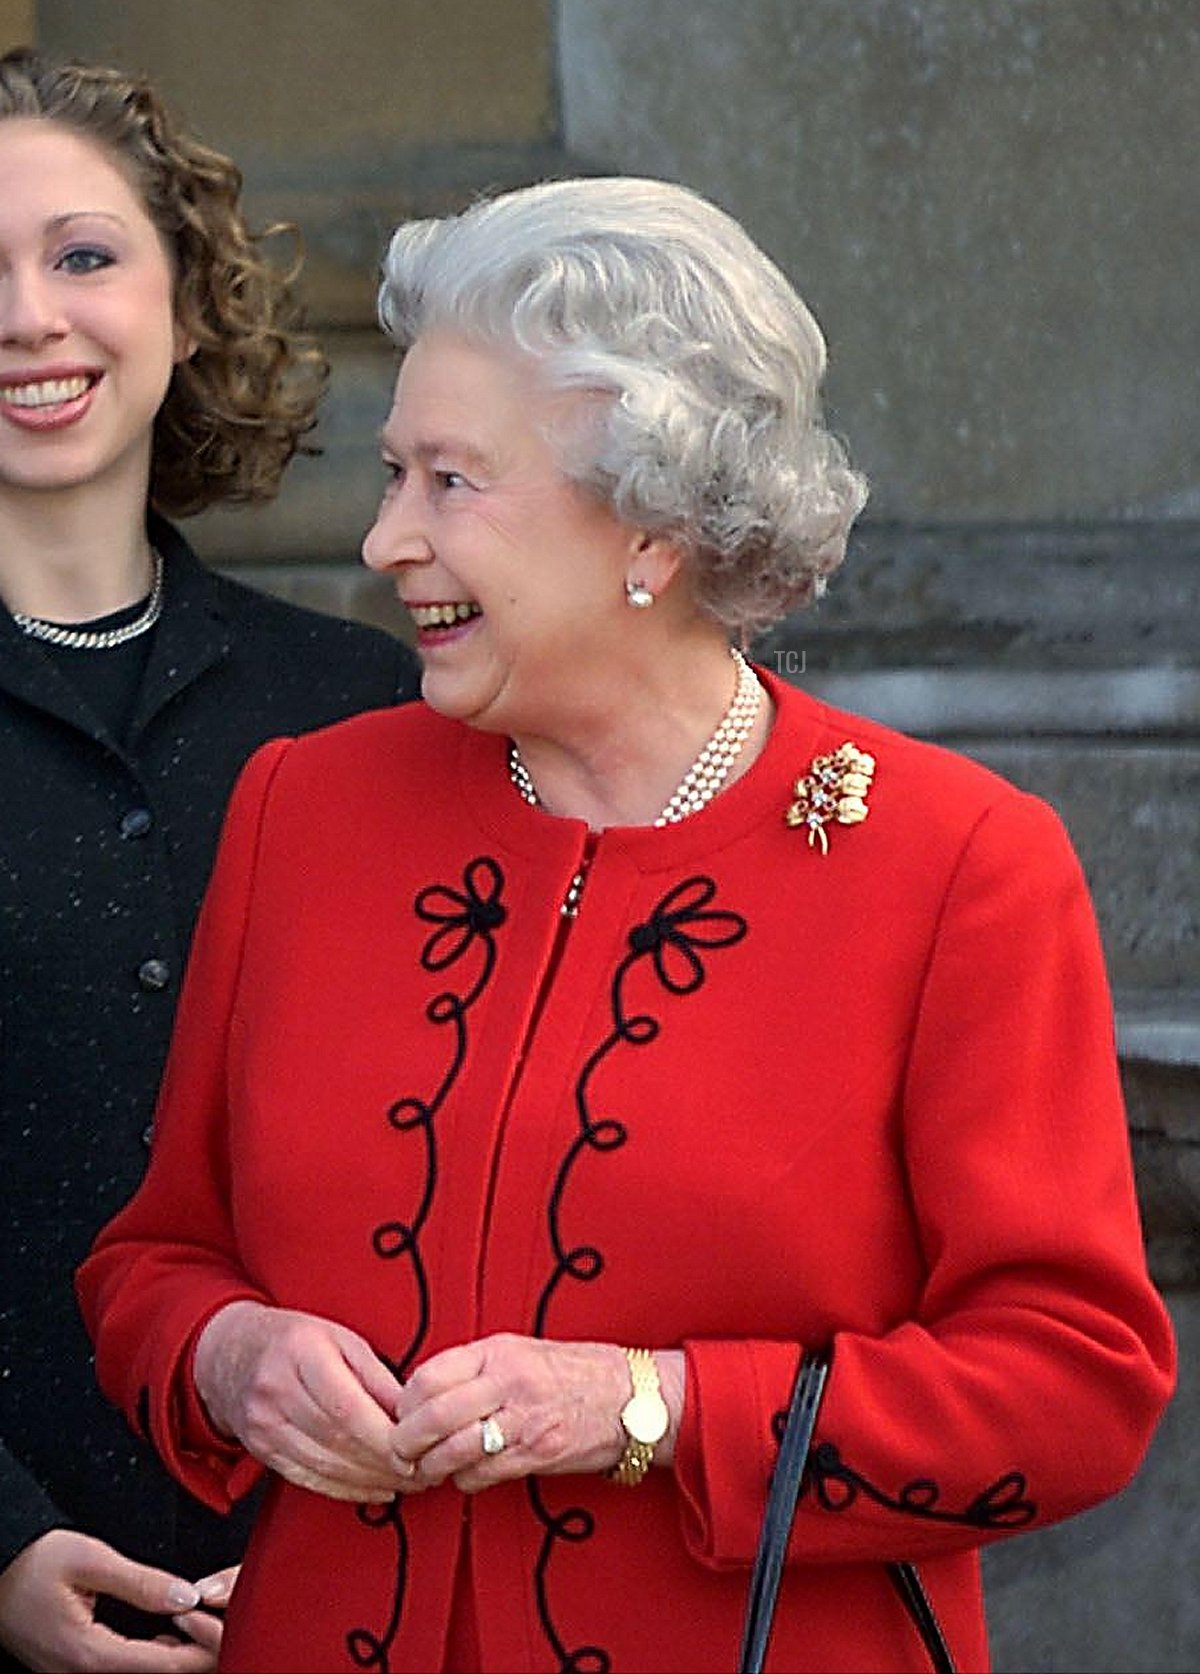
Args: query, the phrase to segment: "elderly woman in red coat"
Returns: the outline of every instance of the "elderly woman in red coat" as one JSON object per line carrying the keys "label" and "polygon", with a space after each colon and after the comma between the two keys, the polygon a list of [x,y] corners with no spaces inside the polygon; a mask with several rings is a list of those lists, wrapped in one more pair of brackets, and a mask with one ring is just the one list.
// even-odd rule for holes
{"label": "elderly woman in red coat", "polygon": [[745,661],[738,645],[821,590],[866,491],[818,416],[825,345],[805,305],[735,223],[685,189],[641,180],[583,180],[530,188],[394,235],[380,308],[404,359],[381,442],[388,484],[364,553],[410,609],[422,657],[424,702],[261,750],[237,791],[193,958],[144,1187],[100,1238],[79,1282],[105,1388],[202,1501],[225,1507],[266,1472],[271,1485],[228,1617],[222,1666],[239,1669],[730,1670],[788,1392],[805,1348],[827,1348],[832,1368],[790,1544],[771,1657],[783,1669],[915,1669],[926,1654],[887,1576],[890,1562],[913,1561],[960,1668],[988,1665],[977,1553],[990,1540],[1064,1517],[1119,1489],[1136,1469],[1173,1381],[1173,1339],[1144,1267],[1099,944],[1081,870],[1052,811],[969,761],[828,708]]}

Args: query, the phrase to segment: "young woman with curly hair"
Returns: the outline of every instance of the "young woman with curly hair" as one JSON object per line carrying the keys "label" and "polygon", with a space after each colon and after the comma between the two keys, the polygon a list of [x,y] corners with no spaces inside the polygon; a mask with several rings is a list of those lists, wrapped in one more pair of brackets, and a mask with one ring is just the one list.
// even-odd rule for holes
{"label": "young woman with curly hair", "polygon": [[240,1531],[190,1505],[97,1393],[69,1279],[96,1230],[138,1184],[185,956],[228,793],[245,758],[269,736],[301,732],[413,694],[408,653],[387,635],[291,608],[205,571],[167,519],[220,502],[268,500],[312,427],[327,368],[316,343],[298,332],[288,279],[265,258],[243,220],[237,167],[179,130],[149,85],[110,69],[49,63],[23,49],[0,58],[0,1035],[0,1161],[7,1197],[0,1246],[0,1666],[204,1670],[215,1662],[227,1568],[240,1553]]}

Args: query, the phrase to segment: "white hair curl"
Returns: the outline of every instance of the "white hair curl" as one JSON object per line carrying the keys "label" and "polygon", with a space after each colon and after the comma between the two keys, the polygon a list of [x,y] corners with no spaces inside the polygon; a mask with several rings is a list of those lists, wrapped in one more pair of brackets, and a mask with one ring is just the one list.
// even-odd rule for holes
{"label": "white hair curl", "polygon": [[607,395],[583,449],[562,454],[564,472],[635,526],[674,537],[688,556],[697,601],[736,636],[747,638],[814,598],[843,557],[850,525],[866,500],[866,483],[822,421],[817,398],[827,355],[821,331],[793,287],[734,220],[691,190],[664,182],[616,176],[562,180],[507,192],[447,218],[403,223],[390,239],[379,296],[381,325],[403,351],[431,328],[446,328],[532,357],[544,388]]}

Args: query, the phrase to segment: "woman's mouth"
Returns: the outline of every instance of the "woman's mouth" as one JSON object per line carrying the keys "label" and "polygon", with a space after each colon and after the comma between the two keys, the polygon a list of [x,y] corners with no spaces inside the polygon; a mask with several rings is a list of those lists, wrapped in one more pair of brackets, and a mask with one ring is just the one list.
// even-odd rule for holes
{"label": "woman's mouth", "polygon": [[417,630],[417,646],[423,651],[452,643],[468,631],[470,624],[482,616],[482,608],[472,601],[439,601],[417,604],[409,604],[408,609]]}
{"label": "woman's mouth", "polygon": [[100,373],[74,373],[65,375],[40,378],[31,378],[0,384],[0,412],[13,423],[23,428],[37,430],[51,429],[74,422],[87,410],[92,392],[100,381]]}

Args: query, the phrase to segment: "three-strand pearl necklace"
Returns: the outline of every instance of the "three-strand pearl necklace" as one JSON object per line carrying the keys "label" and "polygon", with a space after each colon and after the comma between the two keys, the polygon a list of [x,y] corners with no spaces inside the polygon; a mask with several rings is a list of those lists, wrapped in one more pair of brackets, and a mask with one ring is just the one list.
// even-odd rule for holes
{"label": "three-strand pearl necklace", "polygon": [[[652,823],[656,828],[677,823],[705,807],[720,791],[748,740],[757,720],[762,698],[762,688],[751,666],[736,647],[730,647],[731,655],[737,668],[737,681],[732,701],[715,730],[687,771],[660,814]],[[535,807],[542,806],[537,791],[516,743],[512,740],[509,747],[509,771],[513,783],[526,802]]]}

